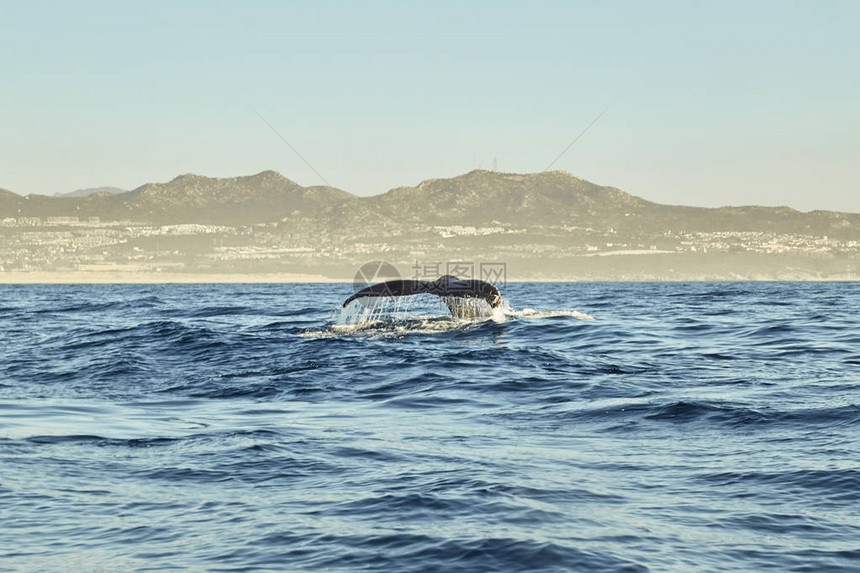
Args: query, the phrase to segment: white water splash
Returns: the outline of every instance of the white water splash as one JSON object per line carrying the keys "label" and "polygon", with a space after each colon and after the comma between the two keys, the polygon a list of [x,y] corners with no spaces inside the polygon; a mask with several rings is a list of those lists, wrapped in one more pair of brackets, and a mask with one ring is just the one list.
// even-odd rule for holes
{"label": "white water splash", "polygon": [[[498,322],[505,322],[507,314],[503,308],[509,308],[506,302],[494,309],[485,301],[476,298],[454,297],[440,297],[436,305],[430,305],[430,309],[435,310],[433,314],[418,314],[414,311],[410,312],[410,299],[417,299],[413,295],[405,297],[367,297],[354,300],[346,307],[341,309],[335,320],[335,326],[365,325],[383,320],[434,318],[446,317],[450,320],[480,321],[489,319]],[[418,305],[418,309],[427,309],[427,305]]]}
{"label": "white water splash", "polygon": [[508,312],[508,316],[530,319],[537,318],[571,317],[581,320],[590,321],[597,320],[591,315],[575,311],[558,310],[554,311],[541,311],[530,308],[526,308],[518,311],[512,309]]}
{"label": "white water splash", "polygon": [[402,297],[368,297],[357,299],[334,313],[331,328],[321,331],[308,331],[301,335],[307,337],[328,337],[354,333],[360,333],[375,336],[397,336],[410,333],[437,333],[465,329],[487,321],[503,323],[510,319],[535,319],[561,317],[568,317],[589,321],[596,320],[593,316],[575,311],[560,310],[554,311],[541,311],[530,308],[519,310],[513,309],[505,298],[496,309],[480,299],[457,297],[430,299],[438,302],[434,305],[420,304],[410,308],[421,295]]}
{"label": "white water splash", "polygon": [[402,319],[409,316],[410,297],[363,297],[354,300],[347,306],[341,308],[335,320],[335,326],[368,325],[384,320],[397,319]]}

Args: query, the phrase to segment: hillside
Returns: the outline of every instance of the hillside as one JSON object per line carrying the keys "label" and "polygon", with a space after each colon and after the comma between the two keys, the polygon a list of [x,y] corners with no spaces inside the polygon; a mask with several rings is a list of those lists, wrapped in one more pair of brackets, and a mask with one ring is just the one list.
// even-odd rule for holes
{"label": "hillside", "polygon": [[[88,280],[91,271],[110,281],[141,273],[157,283],[165,272],[216,275],[297,273],[348,280],[368,260],[387,260],[406,273],[425,268],[434,279],[450,261],[503,264],[509,277],[558,280],[813,279],[856,280],[860,275],[860,214],[819,211],[804,213],[785,207],[752,206],[704,208],[656,204],[612,187],[598,185],[561,171],[532,174],[512,174],[478,170],[455,177],[427,180],[413,187],[399,187],[379,195],[361,198],[327,186],[304,187],[271,170],[247,177],[215,178],[186,174],[164,183],[150,183],[122,194],[96,193],[81,197],[22,196],[0,189],[0,272],[24,273],[18,279],[31,272],[76,272],[74,281]],[[49,217],[77,217],[76,222]]]}
{"label": "hillside", "polygon": [[612,187],[601,186],[560,171],[532,174],[511,174],[477,170],[457,177],[425,181],[414,187],[400,187],[372,197],[357,197],[339,189],[322,186],[304,187],[271,170],[245,177],[211,178],[187,173],[165,183],[149,183],[123,194],[96,193],[80,197],[21,196],[0,189],[0,218],[76,216],[154,224],[197,223],[234,226],[281,221],[285,219],[301,220],[315,228],[341,231],[349,227],[400,229],[406,232],[415,227],[441,225],[535,227],[560,226],[606,230],[631,236],[699,232],[761,232],[790,233],[860,239],[860,214],[819,211],[804,213],[785,207],[760,207],[756,206],[705,208],[656,204]]}
{"label": "hillside", "polygon": [[98,217],[103,220],[125,220],[157,224],[184,223],[201,223],[227,225],[241,225],[277,221],[292,214],[319,215],[328,212],[335,206],[354,199],[352,195],[340,190],[327,187],[303,187],[273,171],[265,171],[256,175],[231,178],[210,178],[191,174],[181,175],[166,183],[149,183],[131,191],[117,194],[97,193],[82,197],[51,197],[40,195],[21,197],[10,192],[0,195],[0,217]]}
{"label": "hillside", "polygon": [[521,175],[477,170],[458,177],[425,181],[413,188],[401,187],[365,200],[376,210],[394,219],[406,221],[420,221],[431,224],[485,225],[496,222],[518,225],[548,225],[585,223],[591,220],[614,221],[625,213],[646,209],[653,204],[614,188],[599,186],[564,172],[555,172]]}
{"label": "hillside", "polygon": [[335,206],[354,199],[352,195],[337,189],[326,187],[303,187],[273,171],[266,171],[252,176],[221,179],[203,177],[190,174],[182,175],[165,184],[147,184],[125,195],[120,195],[127,217],[137,220],[143,219],[157,223],[172,222],[206,223],[228,225],[248,224],[277,221],[292,214],[311,216],[326,214]]}
{"label": "hillside", "polygon": [[415,187],[402,187],[365,200],[377,212],[397,221],[441,225],[488,225],[496,223],[525,227],[562,225],[614,230],[618,232],[651,235],[672,232],[759,231],[821,235],[860,236],[860,214],[819,211],[804,213],[785,207],[761,207],[755,206],[706,208],[665,205],[650,202],[612,187],[600,186],[560,171],[535,174],[508,174],[478,170],[454,178],[428,180]]}

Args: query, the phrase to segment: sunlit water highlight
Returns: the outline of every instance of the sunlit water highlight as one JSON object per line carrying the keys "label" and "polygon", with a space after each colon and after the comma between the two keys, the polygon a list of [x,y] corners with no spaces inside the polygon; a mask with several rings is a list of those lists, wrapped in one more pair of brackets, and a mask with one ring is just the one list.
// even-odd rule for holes
{"label": "sunlit water highlight", "polygon": [[0,286],[0,570],[570,571],[856,571],[860,562],[860,442],[860,286],[855,283],[718,283],[586,284],[512,284],[503,289],[508,304],[484,316],[457,320],[433,297],[380,301],[381,306],[340,309],[350,285]]}

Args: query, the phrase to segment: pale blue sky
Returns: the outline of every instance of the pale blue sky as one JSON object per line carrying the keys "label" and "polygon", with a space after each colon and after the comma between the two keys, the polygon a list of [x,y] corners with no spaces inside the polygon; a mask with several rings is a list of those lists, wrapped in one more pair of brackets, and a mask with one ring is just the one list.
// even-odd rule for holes
{"label": "pale blue sky", "polygon": [[498,161],[499,171],[539,172],[608,105],[610,109],[555,166],[600,184],[613,185],[653,201],[698,205],[759,204],[860,211],[860,2],[265,2],[4,2],[0,3],[0,66],[4,80],[0,95],[0,186],[25,194],[62,192],[84,187],[111,185],[128,188],[190,172],[213,176],[235,176],[273,169],[304,185],[320,184],[318,177],[257,117],[255,108],[334,185],[359,194],[373,194],[433,177],[453,176]]}

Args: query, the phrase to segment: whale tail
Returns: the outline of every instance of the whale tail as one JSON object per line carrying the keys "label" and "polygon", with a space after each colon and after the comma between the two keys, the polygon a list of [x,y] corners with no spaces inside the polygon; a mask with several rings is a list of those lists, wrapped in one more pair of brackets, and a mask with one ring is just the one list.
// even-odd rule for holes
{"label": "whale tail", "polygon": [[459,279],[451,275],[444,275],[434,281],[404,280],[393,280],[368,286],[351,296],[343,303],[343,307],[347,306],[353,301],[360,298],[377,297],[392,297],[407,296],[419,294],[432,294],[441,297],[453,315],[459,318],[477,315],[475,301],[480,300],[486,301],[492,309],[498,307],[501,303],[501,296],[498,289],[493,285],[485,281],[476,279]]}

